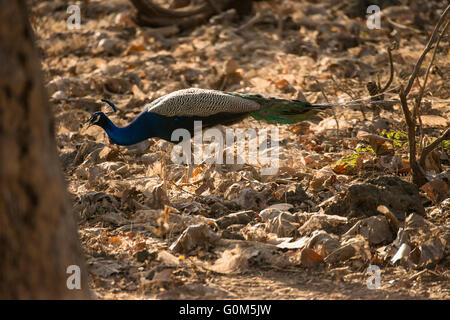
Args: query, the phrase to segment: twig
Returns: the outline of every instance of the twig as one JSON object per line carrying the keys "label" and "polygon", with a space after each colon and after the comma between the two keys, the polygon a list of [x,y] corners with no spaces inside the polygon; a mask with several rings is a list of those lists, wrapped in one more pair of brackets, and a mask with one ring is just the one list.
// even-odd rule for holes
{"label": "twig", "polygon": [[353,104],[356,102],[365,102],[369,100],[371,100],[375,97],[377,97],[383,95],[384,93],[396,91],[400,89],[400,86],[398,86],[393,88],[392,88],[383,93],[382,93],[367,97],[358,99],[354,99],[354,100],[347,102],[342,105],[346,105]]}
{"label": "twig", "polygon": [[261,20],[263,16],[262,15],[258,10],[255,15],[249,20],[245,23],[236,29],[237,31],[241,31],[250,27],[257,23]]}
{"label": "twig", "polygon": [[427,155],[432,151],[444,140],[450,140],[450,128],[447,128],[446,130],[441,136],[425,147],[423,149],[420,156],[419,160],[419,164],[423,167],[425,166],[425,160]]}
{"label": "twig", "polygon": [[422,168],[418,165],[416,157],[415,127],[415,118],[413,118],[407,104],[406,95],[404,94],[403,85],[400,88],[400,96],[401,104],[405,118],[408,130],[408,136],[410,159],[410,165],[413,176],[413,182],[417,185],[424,185],[427,181],[425,173]]}
{"label": "twig", "polygon": [[[415,128],[417,116],[417,108],[414,108],[412,116],[407,103],[407,97],[418,74],[418,72],[426,55],[431,49],[440,28],[450,10],[450,6],[449,4],[440,17],[428,42],[414,68],[412,75],[410,76],[408,84],[405,91],[401,85],[399,96],[400,96],[401,104],[408,130],[408,134],[410,158],[410,164],[414,183],[419,186],[421,186],[427,182],[426,175],[424,169],[425,158],[445,137],[449,135],[449,128],[439,139],[439,141],[435,141],[423,149],[419,159],[419,163],[417,162],[416,153],[416,140],[415,142],[416,130]],[[438,45],[448,25],[446,22],[443,32],[438,35],[437,43]],[[426,82],[421,88],[421,90],[425,88]],[[420,101],[417,101],[416,106],[420,105]],[[433,61],[433,56],[430,66]],[[437,45],[435,49],[437,51]]]}
{"label": "twig", "polygon": [[435,27],[431,36],[424,50],[418,60],[415,66],[412,74],[410,78],[407,86],[404,92],[405,97],[408,95],[412,87],[415,78],[416,78],[426,54],[431,50],[431,47],[434,42],[437,35],[439,29],[445,18],[447,14],[450,10],[450,5],[448,5],[446,9],[444,11]]}
{"label": "twig", "polygon": [[397,28],[402,30],[406,30],[417,34],[422,34],[422,32],[421,31],[408,26],[403,25],[399,23],[395,22],[388,17],[386,17],[387,22],[393,26]]}
{"label": "twig", "polygon": [[279,12],[277,19],[277,35],[279,40],[282,40],[283,35],[284,23],[284,16],[280,13]]}
{"label": "twig", "polygon": [[450,18],[446,23],[443,29],[436,42],[436,44],[434,48],[432,57],[427,69],[424,79],[424,83],[423,84],[420,88],[419,95],[417,99],[417,102],[415,106],[417,117],[418,115],[420,126],[420,148],[422,148],[423,144],[423,131],[421,117],[421,108],[420,110],[422,100],[426,86],[429,74],[435,58],[439,44],[449,25],[450,21]]}
{"label": "twig", "polygon": [[342,84],[337,83],[336,78],[335,80],[334,75],[331,75],[331,78],[334,84],[341,90],[345,93],[353,100],[354,98],[354,92],[349,87],[345,88],[341,85]]}
{"label": "twig", "polygon": [[384,92],[388,89],[392,82],[394,77],[394,69],[393,60],[392,56],[391,49],[389,46],[387,49],[389,58],[390,66],[390,77],[388,81],[385,86],[381,89],[380,89],[379,93],[383,93]]}

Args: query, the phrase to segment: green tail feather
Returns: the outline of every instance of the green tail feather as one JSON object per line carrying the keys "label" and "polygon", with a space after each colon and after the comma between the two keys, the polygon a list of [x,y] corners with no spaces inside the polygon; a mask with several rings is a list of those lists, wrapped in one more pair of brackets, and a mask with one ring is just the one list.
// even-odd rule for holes
{"label": "green tail feather", "polygon": [[258,120],[263,120],[269,123],[290,124],[304,121],[310,118],[321,110],[331,108],[331,105],[316,105],[305,101],[295,100],[290,100],[275,98],[266,98],[261,95],[247,94],[240,94],[239,96],[246,99],[252,100],[260,104],[261,106],[260,110],[249,113],[252,117]]}

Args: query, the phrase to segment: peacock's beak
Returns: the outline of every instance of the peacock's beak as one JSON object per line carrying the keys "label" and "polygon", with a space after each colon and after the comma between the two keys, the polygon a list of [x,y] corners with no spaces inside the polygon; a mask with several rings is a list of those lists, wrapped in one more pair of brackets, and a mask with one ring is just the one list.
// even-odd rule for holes
{"label": "peacock's beak", "polygon": [[86,121],[85,121],[84,125],[88,124],[87,125],[86,129],[88,129],[91,125],[92,127],[93,116],[92,116]]}

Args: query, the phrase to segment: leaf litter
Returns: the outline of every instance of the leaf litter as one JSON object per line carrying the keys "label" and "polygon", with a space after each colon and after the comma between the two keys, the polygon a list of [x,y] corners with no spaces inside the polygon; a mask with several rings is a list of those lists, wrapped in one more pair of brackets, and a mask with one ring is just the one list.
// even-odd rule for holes
{"label": "leaf litter", "polygon": [[[407,149],[407,132],[399,104],[395,102],[381,108],[362,99],[368,96],[366,84],[379,78],[386,83],[389,60],[385,48],[392,39],[399,44],[392,57],[396,73],[392,89],[408,78],[434,24],[417,24],[418,19],[433,20],[444,8],[438,1],[430,1],[427,9],[392,5],[381,9],[388,19],[381,30],[368,30],[360,12],[332,1],[313,2],[283,1],[286,14],[280,38],[276,13],[262,4],[255,5],[255,12],[265,13],[260,21],[239,29],[246,21],[231,20],[232,13],[223,14],[192,30],[165,29],[160,31],[135,26],[129,18],[134,12],[128,0],[108,2],[88,1],[81,5],[87,14],[80,30],[68,30],[61,22],[67,19],[63,1],[33,1],[32,13],[39,46],[43,55],[43,69],[56,120],[56,139],[91,276],[91,286],[100,298],[218,299],[225,298],[284,299],[301,298],[348,299],[371,298],[448,298],[450,227],[448,223],[450,208],[449,190],[450,146],[446,141],[427,158],[426,167],[433,179],[419,189],[411,183]],[[267,176],[261,175],[261,166],[247,163],[239,165],[213,165],[206,163],[195,166],[187,180],[187,167],[170,162],[171,144],[153,139],[128,148],[110,145],[104,132],[96,127],[85,128],[81,124],[95,111],[103,110],[120,126],[127,124],[140,112],[145,104],[167,93],[190,86],[241,92],[250,92],[320,103],[326,93],[331,103],[336,103],[335,115],[323,112],[308,121],[293,125],[277,126],[246,119],[232,128],[279,129],[280,160],[278,173]],[[448,46],[443,45],[438,53],[422,108],[422,123],[426,138],[432,140],[450,123]],[[371,264],[382,268],[382,290],[356,289],[351,283],[365,284],[364,272]],[[112,115],[100,101],[101,97],[113,100],[120,110]],[[384,92],[384,99],[394,101],[397,97],[394,89]],[[102,12],[102,18],[91,12]]]}

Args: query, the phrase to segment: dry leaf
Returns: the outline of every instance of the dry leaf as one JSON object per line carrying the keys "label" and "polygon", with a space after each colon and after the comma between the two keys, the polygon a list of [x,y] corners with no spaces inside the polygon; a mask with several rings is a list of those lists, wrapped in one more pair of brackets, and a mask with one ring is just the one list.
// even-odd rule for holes
{"label": "dry leaf", "polygon": [[109,243],[113,245],[117,246],[121,244],[121,241],[119,237],[114,236],[109,238]]}
{"label": "dry leaf", "polygon": [[140,251],[146,248],[146,243],[144,242],[139,242],[141,243],[136,244],[133,249],[135,252]]}
{"label": "dry leaf", "polygon": [[277,82],[275,82],[275,84],[276,88],[282,90],[286,89],[289,85],[289,82],[285,79],[283,79]]}
{"label": "dry leaf", "polygon": [[230,59],[225,62],[224,70],[224,74],[227,75],[229,75],[235,73],[239,67],[237,63],[234,59]]}
{"label": "dry leaf", "polygon": [[147,50],[145,49],[147,48],[143,45],[131,45],[126,51],[127,54],[131,52],[139,52]]}
{"label": "dry leaf", "polygon": [[450,189],[448,185],[445,181],[439,180],[433,180],[423,185],[421,188],[427,195],[429,199],[436,203],[441,201],[447,198],[450,194]]}
{"label": "dry leaf", "polygon": [[300,261],[302,266],[309,267],[313,267],[317,265],[321,262],[323,261],[323,257],[317,253],[312,249],[308,248],[304,248],[301,252],[300,257]]}
{"label": "dry leaf", "polygon": [[133,93],[133,95],[137,98],[135,99],[142,100],[146,99],[147,96],[141,91],[137,85],[133,85],[131,89],[131,90]]}

